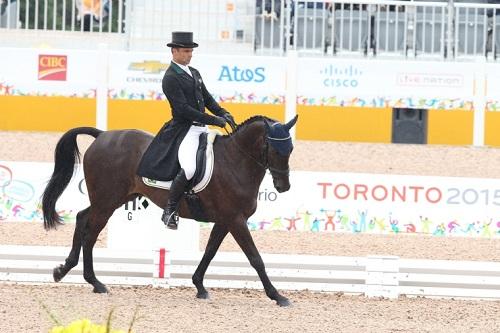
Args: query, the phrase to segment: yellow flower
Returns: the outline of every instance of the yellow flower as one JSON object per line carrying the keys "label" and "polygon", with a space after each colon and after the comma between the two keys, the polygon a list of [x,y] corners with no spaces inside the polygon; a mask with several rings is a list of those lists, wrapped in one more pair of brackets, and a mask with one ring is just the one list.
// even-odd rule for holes
{"label": "yellow flower", "polygon": [[91,323],[91,321],[87,319],[83,319],[74,321],[67,326],[66,327],[60,326],[53,327],[48,333],[125,333],[125,331],[121,330],[111,330],[107,332],[105,325],[99,325]]}

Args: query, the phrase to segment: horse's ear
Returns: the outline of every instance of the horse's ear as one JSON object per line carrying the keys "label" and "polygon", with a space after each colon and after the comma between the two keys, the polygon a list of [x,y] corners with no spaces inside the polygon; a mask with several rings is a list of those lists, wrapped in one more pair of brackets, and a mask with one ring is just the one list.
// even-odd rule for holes
{"label": "horse's ear", "polygon": [[272,130],[270,125],[268,121],[266,119],[264,122],[265,124],[267,134],[268,133],[272,132],[270,131]]}
{"label": "horse's ear", "polygon": [[296,123],[298,119],[298,115],[297,114],[294,118],[284,125],[284,127],[288,130],[290,130]]}

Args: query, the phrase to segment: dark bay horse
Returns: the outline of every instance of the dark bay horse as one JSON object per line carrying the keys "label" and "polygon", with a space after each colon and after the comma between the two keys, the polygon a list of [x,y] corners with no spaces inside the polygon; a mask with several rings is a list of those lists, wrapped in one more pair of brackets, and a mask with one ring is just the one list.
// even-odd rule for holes
{"label": "dark bay horse", "polygon": [[[199,298],[209,298],[208,293],[203,284],[204,275],[210,263],[228,232],[234,237],[260,278],[267,296],[283,307],[291,303],[275,289],[267,275],[263,261],[253,241],[247,225],[247,220],[256,210],[259,187],[268,168],[272,176],[274,186],[279,193],[289,190],[289,158],[293,147],[289,131],[296,123],[297,117],[285,124],[262,116],[255,116],[240,124],[232,134],[218,137],[214,143],[214,170],[210,183],[199,195],[207,220],[214,223],[205,252],[192,278]],[[82,127],[69,130],[60,139],[55,150],[55,164],[52,176],[43,194],[42,202],[45,229],[55,228],[61,220],[55,209],[56,202],[71,180],[75,164],[81,160],[76,138],[82,133],[97,138],[87,150],[83,159],[84,174],[91,205],[78,213],[71,251],[64,264],[53,269],[54,281],[59,282],[78,262],[81,248],[83,247],[84,279],[94,287],[94,292],[105,293],[108,289],[96,278],[93,268],[93,248],[99,234],[115,210],[128,201],[142,195],[147,197],[160,207],[164,207],[168,198],[168,191],[146,186],[136,172],[141,157],[153,138],[150,134],[136,130],[103,131],[90,127]],[[191,218],[185,199],[180,205],[179,216]]]}

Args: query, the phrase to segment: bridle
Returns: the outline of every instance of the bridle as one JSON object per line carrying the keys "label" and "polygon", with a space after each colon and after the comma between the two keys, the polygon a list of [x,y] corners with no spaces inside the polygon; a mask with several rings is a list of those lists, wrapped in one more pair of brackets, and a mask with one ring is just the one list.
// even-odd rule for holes
{"label": "bridle", "polygon": [[[289,176],[290,170],[289,168],[284,169],[276,168],[270,166],[268,157],[269,149],[269,144],[268,140],[281,141],[289,139],[291,137],[283,138],[274,138],[266,135],[264,142],[265,143],[264,148],[262,152],[264,163],[263,163],[257,159],[241,148],[236,139],[231,135],[229,135],[230,139],[234,142],[238,150],[253,161],[264,170],[268,169],[272,175],[278,174],[284,176]],[[229,134],[226,128],[223,129]]]}
{"label": "bridle", "polygon": [[270,166],[268,160],[268,156],[269,144],[268,140],[275,141],[282,141],[290,139],[290,135],[286,138],[275,138],[268,136],[266,136],[265,145],[265,155],[267,166],[267,167],[271,173],[271,174],[276,173],[285,176],[289,176],[290,170],[289,168],[284,169],[280,169],[276,168]]}

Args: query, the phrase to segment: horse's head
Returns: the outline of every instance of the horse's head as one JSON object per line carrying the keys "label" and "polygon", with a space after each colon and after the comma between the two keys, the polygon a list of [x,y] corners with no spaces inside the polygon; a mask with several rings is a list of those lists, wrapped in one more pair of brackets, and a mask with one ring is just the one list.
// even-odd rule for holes
{"label": "horse's head", "polygon": [[295,124],[299,116],[295,116],[292,120],[285,124],[277,122],[269,123],[271,122],[266,121],[266,152],[267,166],[272,176],[275,189],[281,193],[290,189],[289,172],[289,159],[294,146],[290,135],[290,130]]}
{"label": "horse's head", "polygon": [[[289,160],[293,147],[290,130],[296,123],[298,116],[285,124],[263,116],[254,116],[236,127],[236,131],[232,134],[228,136],[230,144],[244,157],[243,161],[238,160],[237,165],[239,174],[244,175],[253,174],[249,177],[251,181],[258,179],[258,184],[252,184],[259,186],[264,176],[266,168],[272,175],[274,186],[278,192],[285,192],[290,188],[289,175]],[[256,165],[261,168],[255,168]]]}

